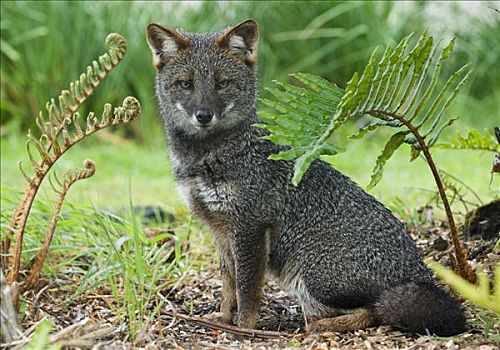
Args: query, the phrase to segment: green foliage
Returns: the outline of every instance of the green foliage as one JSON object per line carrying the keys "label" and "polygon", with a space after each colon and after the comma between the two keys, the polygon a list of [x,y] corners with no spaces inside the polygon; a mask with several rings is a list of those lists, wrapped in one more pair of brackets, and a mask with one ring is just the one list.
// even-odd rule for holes
{"label": "green foliage", "polygon": [[496,263],[494,274],[494,281],[490,281],[488,277],[485,273],[478,273],[478,284],[472,284],[451,270],[447,269],[438,263],[432,260],[428,260],[427,263],[437,276],[449,285],[454,291],[465,299],[479,306],[492,311],[500,316],[500,264]]}
{"label": "green foliage", "polygon": [[[322,76],[343,87],[354,71],[360,71],[375,46],[396,41],[405,33],[422,31],[428,23],[439,22],[429,19],[426,2],[401,3],[392,1],[376,2],[342,2],[326,1],[302,2],[243,1],[230,3],[210,1],[192,3],[168,2],[125,2],[103,1],[90,3],[82,1],[1,1],[1,72],[0,76],[2,91],[0,104],[2,133],[23,131],[34,127],[34,116],[49,97],[59,94],[59,87],[67,85],[69,78],[77,76],[90,59],[101,53],[101,43],[95,38],[104,38],[108,32],[119,32],[128,40],[129,48],[127,59],[118,68],[118,73],[111,76],[104,82],[104,88],[97,91],[81,109],[81,114],[85,115],[108,102],[114,105],[122,103],[122,96],[135,96],[141,101],[143,112],[137,123],[112,131],[123,136],[132,137],[143,143],[160,147],[163,141],[152,85],[154,71],[145,37],[145,28],[148,22],[158,22],[168,26],[179,27],[199,32],[223,28],[246,18],[257,19],[260,29],[259,56],[260,87],[268,86],[272,79],[286,80],[289,73],[303,71]],[[456,69],[460,62],[471,62],[475,68],[472,88],[468,91],[469,95],[456,104],[456,110],[466,109],[467,113],[459,113],[473,125],[487,126],[494,117],[499,96],[493,96],[499,89],[499,50],[490,49],[499,47],[500,18],[485,1],[481,13],[494,20],[477,20],[472,24],[456,28],[446,27],[446,35],[454,35],[463,44],[456,48],[459,59],[449,65],[450,70]],[[451,18],[466,19],[467,15],[460,8],[444,4]],[[268,16],[282,11],[287,16]]]}
{"label": "green foliage", "polygon": [[313,132],[328,125],[330,117],[330,111],[336,110],[343,92],[340,88],[324,79],[308,74],[298,74],[292,75],[304,84],[305,88],[296,87],[290,84],[275,82],[283,91],[277,88],[268,88],[269,92],[276,97],[276,101],[263,99],[264,104],[281,113],[280,115],[262,112],[259,116],[268,124],[257,124],[271,132],[270,136],[265,136],[264,138],[282,145],[289,146],[290,150],[271,156],[272,159],[283,159],[288,160],[297,158],[294,177],[294,184],[297,178],[301,178],[313,160],[324,154],[331,155],[338,153],[339,149],[332,144],[316,141],[320,132]]}
{"label": "green foliage", "polygon": [[483,135],[477,130],[473,129],[469,129],[467,135],[463,136],[459,131],[453,136],[446,141],[448,142],[438,143],[434,146],[438,148],[449,149],[454,149],[459,150],[463,149],[478,150],[482,150],[494,152],[500,152],[500,145],[493,134],[489,129],[485,129]]}
{"label": "green foliage", "polygon": [[53,327],[49,320],[43,320],[37,327],[30,342],[23,348],[29,350],[58,350],[62,347],[56,343],[55,344],[51,344],[49,337],[51,331]]}
{"label": "green foliage", "polygon": [[[144,332],[155,320],[159,315],[160,308],[165,304],[166,300],[159,297],[161,291],[176,283],[185,266],[185,258],[182,253],[179,238],[171,233],[164,231],[152,237],[147,236],[140,218],[135,215],[131,207],[130,215],[121,216],[110,212],[93,209],[94,216],[86,215],[83,231],[89,241],[95,245],[92,249],[92,259],[83,276],[83,280],[73,297],[107,285],[111,290],[114,300],[112,308],[121,326],[126,327],[133,340],[142,331]],[[181,234],[182,229],[176,233]]]}
{"label": "green foliage", "polygon": [[[75,281],[63,307],[68,308],[92,295],[101,295],[104,289],[106,293],[113,296],[113,302],[109,304],[113,313],[116,326],[122,325],[127,333],[133,338],[141,331],[146,332],[158,318],[160,308],[165,305],[167,292],[177,283],[188,266],[188,261],[181,247],[191,234],[193,227],[185,217],[179,217],[178,221],[168,214],[170,220],[161,224],[162,228],[168,228],[173,230],[168,232],[158,229],[158,234],[148,234],[148,230],[155,226],[154,222],[144,222],[142,215],[119,205],[114,209],[104,210],[81,204],[67,202],[59,218],[58,229],[50,248],[52,259],[46,261],[43,267],[43,273],[49,280],[62,274],[69,276]],[[34,206],[26,232],[25,247],[23,251],[23,263],[29,262],[33,252],[38,251],[43,244],[47,218],[52,214],[52,203],[45,195]],[[1,187],[2,227],[8,222],[8,211],[16,205],[20,195],[18,191]],[[125,189],[123,198],[128,196]]]}
{"label": "green foliage", "polygon": [[[2,5],[2,71],[1,124],[23,130],[34,126],[30,117],[37,114],[39,105],[58,92],[56,86],[66,86],[68,77],[76,76],[89,59],[100,53],[100,43],[94,38],[100,38],[112,31],[121,33],[128,40],[129,48],[127,60],[118,68],[121,73],[110,77],[105,83],[106,88],[96,92],[87,105],[82,107],[82,114],[87,114],[91,110],[108,102],[115,104],[121,102],[120,96],[134,95],[141,101],[144,112],[140,120],[126,129],[126,136],[133,136],[141,142],[149,144],[161,144],[163,131],[158,126],[158,114],[152,84],[154,72],[149,49],[145,37],[145,27],[150,22],[157,22],[172,27],[178,27],[197,32],[218,30],[247,18],[255,18],[259,21],[260,33],[259,56],[263,58],[260,80],[263,85],[278,77],[283,79],[290,72],[307,67],[316,67],[311,71],[344,80],[349,77],[339,74],[345,66],[361,65],[373,42],[379,41],[387,34],[377,18],[386,18],[393,7],[392,3],[381,4],[359,3],[343,4],[331,1],[317,2],[312,5],[302,2],[235,2],[229,3],[210,1],[187,4],[183,2],[121,2],[105,1],[92,3],[69,1],[41,1],[37,2],[3,1]],[[335,31],[341,38],[335,45],[331,45],[328,31]],[[357,57],[342,57],[348,46],[355,51]],[[287,15],[273,18],[267,14],[286,10]],[[392,23],[391,32],[398,32],[401,25]],[[294,34],[306,28],[313,35]],[[370,26],[379,30],[369,30]]]}
{"label": "green foliage", "polygon": [[[276,159],[286,159],[297,158],[293,182],[297,186],[311,162],[321,156],[335,154],[338,150],[334,145],[333,132],[351,118],[367,114],[376,120],[360,130],[353,138],[363,138],[368,132],[383,126],[392,128],[397,130],[386,144],[382,153],[377,160],[369,187],[375,186],[381,178],[384,164],[403,143],[410,144],[412,161],[420,154],[423,141],[429,147],[433,146],[444,129],[452,124],[456,119],[452,118],[443,121],[444,115],[462,87],[468,79],[470,72],[467,64],[452,74],[444,84],[438,84],[443,62],[449,57],[454,47],[455,38],[443,47],[439,43],[435,46],[433,38],[426,30],[410,50],[408,47],[411,35],[406,37],[395,47],[388,45],[380,57],[375,49],[360,78],[356,72],[347,84],[345,91],[339,101],[341,91],[336,85],[306,74],[307,82],[301,81],[306,87],[300,88],[277,82],[284,90],[270,89],[276,101],[264,101],[265,104],[274,109],[276,117],[269,113],[260,116],[267,124],[262,126],[272,133],[267,138],[285,146],[289,146],[291,150],[272,157]],[[307,128],[296,127],[307,119]],[[421,136],[421,140],[416,139],[416,132]],[[296,108],[300,102],[301,109]],[[332,101],[328,105],[325,101]],[[288,126],[295,125],[295,129]]]}

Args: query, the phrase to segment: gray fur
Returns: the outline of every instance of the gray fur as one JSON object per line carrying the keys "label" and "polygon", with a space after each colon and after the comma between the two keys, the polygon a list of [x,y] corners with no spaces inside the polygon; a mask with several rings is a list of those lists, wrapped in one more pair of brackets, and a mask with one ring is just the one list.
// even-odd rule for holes
{"label": "gray fur", "polygon": [[[168,140],[175,177],[191,210],[212,229],[221,255],[222,274],[230,281],[236,280],[235,287],[239,325],[253,327],[254,299],[257,304],[265,269],[276,277],[289,292],[296,296],[308,316],[330,317],[361,306],[372,307],[392,305],[396,310],[407,296],[400,294],[396,297],[389,292],[408,284],[415,293],[420,285],[429,286],[430,290],[436,289],[433,278],[422,262],[414,243],[401,224],[383,205],[345,176],[321,161],[315,161],[298,187],[292,186],[293,162],[268,160],[269,156],[284,149],[263,139],[264,131],[253,126],[258,120],[256,114],[256,80],[255,65],[247,60],[255,48],[257,38],[247,27],[236,39],[226,40],[226,46],[221,47],[219,39],[229,31],[204,34],[179,33],[192,44],[160,65],[156,78],[156,93]],[[378,315],[378,322],[420,331],[426,327],[435,332],[432,320],[417,329],[412,328],[411,320],[404,324],[398,317]],[[214,120],[205,128],[198,126],[193,115],[198,108],[208,108],[216,114]],[[457,331],[463,330],[463,315],[454,302],[446,295],[445,302],[459,317]],[[194,89],[187,91],[178,87],[176,81],[190,79]],[[230,80],[226,89],[217,90],[217,81]],[[401,317],[411,319],[412,315],[400,309]],[[236,47],[245,52],[245,57],[231,51]],[[395,300],[379,299],[385,293]],[[440,310],[432,310],[438,320]]]}

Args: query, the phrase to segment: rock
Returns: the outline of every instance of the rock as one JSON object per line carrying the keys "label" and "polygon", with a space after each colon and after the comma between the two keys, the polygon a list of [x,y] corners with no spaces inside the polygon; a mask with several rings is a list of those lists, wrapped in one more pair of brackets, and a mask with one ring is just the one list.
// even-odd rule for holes
{"label": "rock", "polygon": [[464,227],[463,231],[464,235],[469,237],[478,236],[485,240],[491,240],[500,236],[500,199],[497,199],[487,204],[479,207],[466,214]]}

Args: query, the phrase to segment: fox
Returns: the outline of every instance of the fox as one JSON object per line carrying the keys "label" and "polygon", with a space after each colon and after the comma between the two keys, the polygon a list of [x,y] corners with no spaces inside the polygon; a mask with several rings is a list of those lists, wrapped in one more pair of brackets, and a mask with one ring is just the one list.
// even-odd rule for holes
{"label": "fox", "polygon": [[413,333],[449,336],[461,333],[467,328],[464,312],[456,301],[438,285],[420,257],[415,244],[402,223],[382,204],[347,177],[321,160],[315,160],[297,187],[292,184],[293,161],[270,160],[269,156],[287,149],[262,138],[268,133],[255,125],[260,123],[256,110],[257,94],[257,54],[259,34],[257,21],[250,19],[216,32],[195,33],[151,23],[147,27],[147,38],[156,71],[154,87],[168,145],[170,159],[177,187],[192,214],[211,229],[219,254],[222,285],[220,312],[205,316],[222,323],[234,323],[240,327],[252,329],[256,327],[260,301],[266,276],[271,275],[301,305],[309,333],[343,332],[381,325],[388,325]]}

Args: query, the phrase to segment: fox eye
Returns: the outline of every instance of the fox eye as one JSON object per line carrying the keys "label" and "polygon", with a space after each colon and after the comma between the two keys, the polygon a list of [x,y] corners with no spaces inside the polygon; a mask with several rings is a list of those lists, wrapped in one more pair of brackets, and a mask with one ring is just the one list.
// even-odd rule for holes
{"label": "fox eye", "polygon": [[229,80],[222,80],[217,82],[216,83],[216,88],[220,90],[220,89],[224,89],[227,88],[230,82]]}
{"label": "fox eye", "polygon": [[178,82],[177,80],[177,84],[181,89],[188,90],[192,89],[193,85],[192,82],[183,80],[179,80]]}

